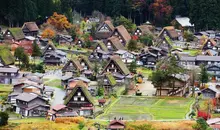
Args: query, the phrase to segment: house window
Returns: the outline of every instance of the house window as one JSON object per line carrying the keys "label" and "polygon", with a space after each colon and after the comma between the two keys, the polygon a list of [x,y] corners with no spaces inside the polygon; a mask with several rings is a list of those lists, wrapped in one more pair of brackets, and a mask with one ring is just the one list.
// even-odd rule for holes
{"label": "house window", "polygon": [[81,101],[85,101],[85,98],[83,97],[81,97]]}
{"label": "house window", "polygon": [[78,41],[79,45],[81,42],[82,41]]}
{"label": "house window", "polygon": [[78,92],[77,95],[80,96],[81,96],[81,92]]}
{"label": "house window", "polygon": [[98,45],[97,49],[99,50],[100,48]]}
{"label": "house window", "polygon": [[121,40],[120,38],[120,42],[123,42],[122,38]]}
{"label": "house window", "polygon": [[47,49],[51,50],[53,48],[50,47]]}
{"label": "house window", "polygon": [[208,41],[208,47],[212,46],[211,45],[210,41],[209,43]]}
{"label": "house window", "polygon": [[140,30],[137,30],[137,32],[140,32]]}
{"label": "house window", "polygon": [[113,71],[117,72],[117,69],[116,69]]}
{"label": "house window", "polygon": [[135,34],[136,35],[137,35],[136,31]]}
{"label": "house window", "polygon": [[111,43],[109,42],[106,44],[109,46],[111,46]]}
{"label": "house window", "polygon": [[139,35],[142,35],[142,33],[139,33]]}
{"label": "house window", "polygon": [[208,64],[211,64],[211,62],[208,62]]}
{"label": "house window", "polygon": [[115,35],[118,35],[117,31],[116,33],[115,31]]}
{"label": "house window", "polygon": [[76,97],[74,97],[74,101],[77,101],[79,99]]}
{"label": "house window", "polygon": [[114,68],[114,64],[112,64],[112,68]]}

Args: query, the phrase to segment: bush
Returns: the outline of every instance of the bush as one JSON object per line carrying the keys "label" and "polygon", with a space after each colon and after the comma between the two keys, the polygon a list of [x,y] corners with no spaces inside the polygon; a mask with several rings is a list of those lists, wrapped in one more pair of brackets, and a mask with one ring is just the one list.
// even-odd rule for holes
{"label": "bush", "polygon": [[206,112],[200,111],[198,111],[197,117],[199,118],[203,118],[205,120],[209,119],[210,117],[211,119],[211,115]]}
{"label": "bush", "polygon": [[4,112],[0,112],[0,126],[3,126],[8,124],[8,120],[9,116],[8,113]]}
{"label": "bush", "polygon": [[82,130],[85,126],[86,125],[82,122],[80,122],[78,126],[79,129]]}
{"label": "bush", "polygon": [[74,123],[78,124],[85,121],[85,118],[83,117],[59,117],[61,118],[56,118],[55,121],[55,123]]}

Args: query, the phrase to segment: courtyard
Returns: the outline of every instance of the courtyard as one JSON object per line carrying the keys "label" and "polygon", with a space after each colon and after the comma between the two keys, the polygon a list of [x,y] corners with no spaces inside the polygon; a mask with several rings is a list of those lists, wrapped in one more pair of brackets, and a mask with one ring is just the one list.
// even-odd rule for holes
{"label": "courtyard", "polygon": [[189,113],[190,112],[190,108],[191,104],[195,101],[191,98],[170,97],[163,97],[159,98],[155,97],[123,97],[125,96],[121,97],[108,108],[106,110],[103,114],[97,117],[97,118],[101,119],[106,120],[123,117],[124,120],[145,120],[143,119],[150,120],[164,120],[181,119],[185,119],[188,112]]}

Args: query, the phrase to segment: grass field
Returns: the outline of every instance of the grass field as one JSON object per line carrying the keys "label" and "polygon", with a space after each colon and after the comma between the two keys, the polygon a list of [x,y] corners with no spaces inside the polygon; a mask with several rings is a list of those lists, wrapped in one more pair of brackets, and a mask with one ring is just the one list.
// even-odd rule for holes
{"label": "grass field", "polygon": [[186,114],[189,112],[190,106],[193,102],[193,99],[189,98],[177,98],[179,97],[173,98],[168,98],[170,97],[164,98],[156,98],[136,97],[121,97],[117,102],[108,109],[107,110],[104,114],[98,117],[98,118],[103,119],[112,119],[115,117],[122,117],[126,120],[140,120],[144,119],[153,120],[174,119],[185,119]]}
{"label": "grass field", "polygon": [[59,79],[51,79],[53,80],[46,78],[44,79],[43,80],[45,85],[47,86],[56,87],[62,89],[64,88],[61,86],[61,80]]}
{"label": "grass field", "polygon": [[145,68],[140,68],[142,67],[138,68],[137,69],[137,73],[141,72],[139,73],[143,74],[144,77],[148,77],[151,76],[153,71],[149,69]]}

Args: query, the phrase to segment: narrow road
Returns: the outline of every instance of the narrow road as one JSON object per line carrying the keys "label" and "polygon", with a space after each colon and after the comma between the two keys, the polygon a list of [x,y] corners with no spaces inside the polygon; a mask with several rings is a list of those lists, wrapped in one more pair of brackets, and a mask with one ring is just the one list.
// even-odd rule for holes
{"label": "narrow road", "polygon": [[152,84],[151,81],[146,80],[148,79],[144,79],[144,83],[138,85],[141,92],[142,92],[142,96],[143,95],[153,96],[156,92],[156,90]]}
{"label": "narrow road", "polygon": [[47,86],[47,88],[54,89],[54,97],[51,102],[51,106],[54,106],[59,104],[63,104],[64,102],[63,97],[64,99],[65,93],[65,91],[59,88]]}

